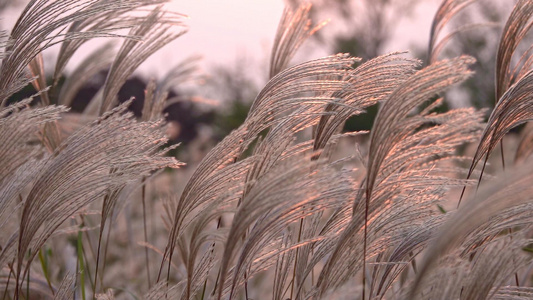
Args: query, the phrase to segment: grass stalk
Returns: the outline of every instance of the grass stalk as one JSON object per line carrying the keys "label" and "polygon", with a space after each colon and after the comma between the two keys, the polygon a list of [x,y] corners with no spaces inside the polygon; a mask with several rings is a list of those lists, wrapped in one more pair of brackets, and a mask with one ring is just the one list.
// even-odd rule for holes
{"label": "grass stalk", "polygon": [[[83,235],[81,230],[79,232],[78,230],[77,241],[77,255],[79,268],[80,278],[80,286],[81,290],[82,300],[86,300],[85,278],[85,268],[83,250],[83,244],[82,239]],[[80,226],[81,229],[83,227],[83,222]],[[96,291],[93,292],[96,293]]]}
{"label": "grass stalk", "polygon": [[[146,177],[143,177],[141,183],[141,189],[142,207],[143,221],[143,225],[144,239],[145,243],[148,243],[147,224],[146,202]],[[149,257],[148,248],[145,247],[145,257],[146,269],[147,277],[148,289],[152,288],[151,287],[150,268]]]}

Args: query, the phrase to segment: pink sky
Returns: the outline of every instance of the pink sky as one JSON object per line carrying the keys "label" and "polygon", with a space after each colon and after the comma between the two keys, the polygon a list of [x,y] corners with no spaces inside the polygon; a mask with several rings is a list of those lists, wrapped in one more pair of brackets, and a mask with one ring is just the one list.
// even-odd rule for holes
{"label": "pink sky", "polygon": [[[192,55],[198,54],[203,57],[202,68],[207,71],[214,65],[234,65],[236,60],[246,58],[255,73],[261,73],[260,69],[268,69],[266,64],[279,20],[283,10],[284,4],[283,0],[173,0],[167,5],[170,10],[188,15],[189,32],[166,47],[156,54],[140,67],[140,71],[149,76],[157,76],[163,74],[180,61]],[[440,0],[424,0],[411,17],[402,19],[396,28],[395,37],[390,45],[386,46],[386,51],[408,50],[413,43],[423,44],[427,43],[431,21]],[[295,60],[309,59],[329,54],[326,49],[318,49],[316,44],[307,43],[302,52],[305,53]],[[18,13],[11,11],[4,14],[2,24],[7,25],[15,22],[15,17]],[[66,70],[72,70],[79,62],[83,56],[73,59]],[[329,25],[336,29],[339,25],[333,16]],[[45,53],[45,57],[55,57],[53,50]],[[88,53],[88,49],[95,49],[94,45],[87,45],[84,52]]]}
{"label": "pink sky", "polygon": [[155,71],[154,67],[158,69],[166,69],[169,65],[168,61],[178,61],[195,54],[200,54],[203,58],[203,67],[215,64],[230,64],[240,57],[254,57],[259,59],[268,57],[272,41],[275,34],[278,22],[284,8],[282,0],[198,0],[194,1],[186,0],[173,0],[168,6],[171,10],[188,15],[190,19],[185,22],[189,25],[189,31],[159,53],[144,68],[150,73]]}
{"label": "pink sky", "polygon": [[[158,73],[172,65],[168,62],[176,62],[194,54],[199,54],[205,57],[201,67],[208,68],[214,64],[223,65],[234,64],[236,60],[244,57],[255,62],[254,68],[262,68],[268,57],[279,19],[282,13],[284,5],[283,0],[173,0],[169,6],[171,10],[189,15],[189,32],[164,49],[142,67],[142,70],[150,74]],[[408,50],[414,44],[427,44],[431,22],[440,0],[426,0],[421,2],[413,16],[402,19],[396,28],[395,37],[391,43],[385,47],[387,52]],[[304,50],[306,58],[313,58],[329,54],[325,49],[316,49],[316,45],[308,44]],[[328,26],[338,26],[333,18]]]}

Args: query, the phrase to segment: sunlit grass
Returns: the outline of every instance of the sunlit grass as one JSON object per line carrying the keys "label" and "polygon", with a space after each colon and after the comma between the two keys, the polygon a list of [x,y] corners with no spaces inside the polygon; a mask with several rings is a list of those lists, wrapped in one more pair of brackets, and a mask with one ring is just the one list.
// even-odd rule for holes
{"label": "sunlit grass", "polygon": [[[474,108],[442,109],[451,88],[478,77],[470,70],[476,59],[469,56],[444,58],[443,48],[451,41],[442,28],[473,1],[443,0],[431,27],[428,61],[421,61],[402,51],[364,60],[340,53],[291,66],[291,59],[304,41],[325,24],[312,22],[310,4],[286,8],[278,27],[268,68],[269,80],[252,103],[244,120],[200,160],[188,166],[167,154],[178,146],[168,146],[163,112],[173,80],[186,80],[190,70],[175,70],[165,80],[148,83],[141,118],[136,118],[128,110],[131,100],[119,105],[116,93],[143,61],[186,31],[182,15],[163,10],[163,0],[108,1],[104,0],[34,0],[28,4],[5,44],[0,71],[0,287],[1,299],[243,299],[528,299],[533,295],[531,243],[533,176],[530,162],[532,131],[528,129],[510,148],[503,140],[510,130],[532,119],[533,59],[530,51],[520,53],[518,45],[526,42],[533,12],[533,0],[519,0],[503,28],[495,73],[498,101],[485,124],[486,112]],[[69,131],[61,123],[81,86],[93,75],[108,69],[106,82]],[[99,37],[120,39],[120,49],[106,49],[90,55],[62,85],[58,84],[68,61],[87,40]],[[369,110],[378,110],[369,132],[343,132],[346,121]],[[38,100],[26,99],[8,106],[8,98],[30,83],[38,92]],[[58,60],[45,63],[41,52],[53,44],[62,44]],[[46,86],[44,63],[55,65],[51,86]],[[491,154],[501,151],[501,158]]]}

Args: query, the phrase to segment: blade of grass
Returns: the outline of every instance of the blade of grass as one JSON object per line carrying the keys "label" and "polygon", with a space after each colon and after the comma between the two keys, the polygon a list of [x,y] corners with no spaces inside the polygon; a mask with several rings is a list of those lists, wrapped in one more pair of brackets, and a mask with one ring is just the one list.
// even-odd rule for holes
{"label": "blade of grass", "polygon": [[42,270],[49,288],[53,296],[55,293],[50,281],[50,275],[48,271],[48,264],[47,255],[43,255],[43,250],[41,249],[39,249],[39,253],[38,255]]}

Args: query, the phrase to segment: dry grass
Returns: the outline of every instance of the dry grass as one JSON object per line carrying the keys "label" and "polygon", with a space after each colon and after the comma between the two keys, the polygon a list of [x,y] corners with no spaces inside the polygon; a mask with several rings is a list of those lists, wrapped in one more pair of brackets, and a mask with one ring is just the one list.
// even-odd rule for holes
{"label": "dry grass", "polygon": [[[162,10],[162,0],[71,0],[65,1],[31,0],[3,44],[0,84],[0,290],[1,299],[89,298],[118,299],[242,299],[531,299],[533,295],[531,244],[533,179],[532,166],[526,160],[531,151],[532,129],[525,130],[515,154],[516,167],[508,162],[505,171],[480,178],[505,135],[513,128],[532,119],[532,54],[516,52],[532,25],[533,0],[519,0],[503,28],[495,73],[498,102],[485,125],[484,112],[469,108],[439,112],[435,110],[446,98],[446,90],[476,75],[469,69],[476,59],[466,56],[441,60],[440,52],[453,35],[440,37],[447,22],[473,1],[444,0],[435,18],[430,39],[428,64],[407,57],[406,53],[391,53],[364,62],[342,53],[290,66],[290,60],[301,44],[324,24],[312,25],[307,4],[284,11],[272,51],[269,82],[257,96],[244,123],[211,150],[197,166],[174,172],[157,171],[184,165],[168,155],[162,115],[170,82],[182,72],[148,86],[142,116],[138,121],[127,110],[128,103],[117,105],[116,96],[123,83],[146,58],[185,32],[181,15]],[[62,120],[83,82],[104,68],[111,67],[104,86],[74,126],[64,131]],[[66,64],[85,41],[98,37],[119,37],[123,43],[111,61],[108,50],[96,52],[80,65],[60,90],[57,84]],[[352,137],[368,133],[341,131],[346,120],[378,102],[380,108],[367,142]],[[42,51],[57,43],[62,45],[51,86],[46,86]],[[39,90],[40,102],[31,106],[32,98],[7,106],[8,97],[29,83]],[[476,149],[465,158],[464,145]]]}

